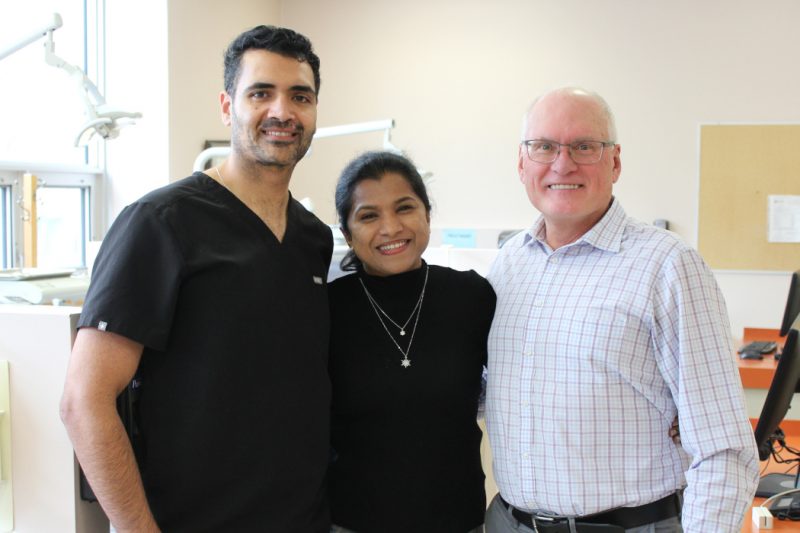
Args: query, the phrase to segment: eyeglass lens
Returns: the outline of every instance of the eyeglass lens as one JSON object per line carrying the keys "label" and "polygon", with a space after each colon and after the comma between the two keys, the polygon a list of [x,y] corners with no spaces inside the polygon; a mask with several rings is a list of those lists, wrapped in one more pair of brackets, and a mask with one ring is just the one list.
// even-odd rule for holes
{"label": "eyeglass lens", "polygon": [[535,140],[531,141],[526,141],[528,155],[531,160],[542,163],[550,163],[556,160],[562,147],[567,147],[570,156],[575,163],[584,164],[590,164],[599,161],[602,156],[604,147],[604,143],[600,141],[580,141],[569,144],[565,144],[544,140]]}

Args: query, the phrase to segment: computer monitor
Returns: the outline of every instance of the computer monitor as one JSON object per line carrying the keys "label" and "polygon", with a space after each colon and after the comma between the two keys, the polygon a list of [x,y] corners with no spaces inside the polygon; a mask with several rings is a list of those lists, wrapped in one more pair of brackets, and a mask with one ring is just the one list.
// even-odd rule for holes
{"label": "computer monitor", "polygon": [[[780,336],[786,336],[793,325],[800,315],[800,270],[793,273],[791,279],[787,301],[780,330]],[[798,326],[794,326],[796,330]]]}
{"label": "computer monitor", "polygon": [[[783,438],[779,425],[788,411],[795,392],[800,392],[800,347],[798,343],[798,331],[794,329],[789,329],[784,346],[783,355],[780,359],[775,372],[755,430],[755,437],[760,460],[766,460],[772,453],[774,442]],[[796,475],[778,474],[769,474],[761,478],[756,494],[760,496],[770,496],[796,487],[797,479]]]}

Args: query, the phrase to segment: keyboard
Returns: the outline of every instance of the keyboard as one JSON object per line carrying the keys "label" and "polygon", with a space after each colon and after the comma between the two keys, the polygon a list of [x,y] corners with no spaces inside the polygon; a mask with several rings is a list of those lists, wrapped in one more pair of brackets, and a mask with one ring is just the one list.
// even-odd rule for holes
{"label": "keyboard", "polygon": [[747,344],[739,348],[738,351],[740,353],[757,353],[766,354],[774,352],[777,348],[777,343],[770,341],[755,341]]}

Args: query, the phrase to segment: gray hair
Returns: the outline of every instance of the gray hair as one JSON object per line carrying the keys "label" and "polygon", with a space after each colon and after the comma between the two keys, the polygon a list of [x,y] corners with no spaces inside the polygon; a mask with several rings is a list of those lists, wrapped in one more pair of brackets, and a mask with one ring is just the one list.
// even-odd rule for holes
{"label": "gray hair", "polygon": [[572,95],[586,96],[595,101],[600,107],[606,120],[607,128],[608,141],[617,143],[617,133],[614,115],[610,107],[604,98],[597,93],[577,86],[566,86],[550,90],[538,96],[528,107],[523,117],[522,123],[521,140],[525,140],[529,123],[529,119],[531,112],[535,106],[542,98],[551,94]]}

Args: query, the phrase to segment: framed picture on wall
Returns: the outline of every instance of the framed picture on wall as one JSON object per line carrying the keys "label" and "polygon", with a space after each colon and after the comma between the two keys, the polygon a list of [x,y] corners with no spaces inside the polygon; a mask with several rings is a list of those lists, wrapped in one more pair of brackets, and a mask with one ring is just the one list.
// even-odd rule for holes
{"label": "framed picture on wall", "polygon": [[[230,140],[206,140],[203,146],[203,150],[210,148],[217,147],[230,147]],[[209,159],[206,163],[204,168],[207,169],[220,165],[224,161],[225,157],[214,157]]]}

